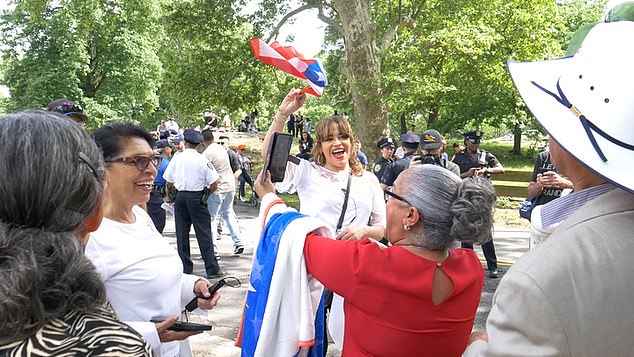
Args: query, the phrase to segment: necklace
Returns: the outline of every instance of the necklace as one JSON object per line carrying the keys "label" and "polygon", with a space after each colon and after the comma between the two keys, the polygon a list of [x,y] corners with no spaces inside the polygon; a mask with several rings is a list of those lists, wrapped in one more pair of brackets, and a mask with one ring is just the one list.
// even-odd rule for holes
{"label": "necklace", "polygon": [[408,247],[406,246],[413,247],[424,249],[424,248],[421,247],[416,245],[410,244],[406,244],[400,245],[396,244],[393,246]]}
{"label": "necklace", "polygon": [[[400,245],[396,244],[392,246],[405,247],[412,247],[422,249],[428,252],[428,250],[422,247],[416,245],[410,244],[404,244]],[[445,252],[445,255],[443,261],[448,258],[449,254],[449,252]],[[438,267],[440,267],[442,266],[442,262],[439,262],[435,261],[435,262]],[[429,257],[425,256],[424,258],[428,260],[434,261],[434,260]]]}

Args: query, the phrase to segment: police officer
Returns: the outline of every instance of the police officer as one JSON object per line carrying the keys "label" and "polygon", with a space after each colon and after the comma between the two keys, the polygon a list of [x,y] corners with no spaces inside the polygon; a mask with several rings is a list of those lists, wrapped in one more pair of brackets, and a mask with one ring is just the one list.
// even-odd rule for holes
{"label": "police officer", "polygon": [[421,133],[420,140],[421,155],[411,160],[410,167],[420,164],[431,164],[440,166],[454,173],[456,176],[460,176],[460,169],[458,165],[448,160],[442,155],[443,147],[446,144],[443,137],[437,130],[429,129]]}
{"label": "police officer", "polygon": [[[465,149],[455,155],[453,162],[457,164],[460,168],[460,174],[461,178],[481,176],[490,179],[490,174],[504,173],[504,168],[494,155],[486,151],[479,148],[483,133],[480,129],[470,131],[464,134],[464,138]],[[487,266],[489,271],[489,277],[494,278],[498,277],[497,261],[491,233],[491,239],[482,245],[482,249],[487,262]],[[463,248],[473,248],[473,244],[462,243]]]}
{"label": "police officer", "polygon": [[373,172],[377,177],[380,180],[388,166],[394,161],[393,156],[395,148],[395,141],[391,137],[387,137],[379,140],[377,146],[380,150],[381,156],[376,162],[373,168]]}
{"label": "police officer", "polygon": [[384,190],[389,186],[393,186],[394,182],[400,173],[409,167],[410,161],[414,156],[418,148],[420,139],[418,135],[409,132],[400,136],[404,154],[403,158],[395,161],[389,165],[380,180],[381,186]]}
{"label": "police officer", "polygon": [[483,133],[481,130],[473,130],[464,134],[465,138],[464,141],[465,149],[455,155],[453,162],[460,166],[461,178],[477,176],[483,176],[489,179],[492,174],[504,173],[504,168],[494,155],[480,148],[479,147]]}
{"label": "police officer", "polygon": [[171,147],[166,139],[161,139],[154,144],[162,159],[161,164],[157,170],[157,174],[154,181],[150,197],[147,203],[147,211],[153,222],[157,230],[162,234],[165,226],[166,218],[166,211],[161,207],[164,202],[163,198],[166,193],[166,182],[163,175],[170,161],[169,159],[171,151]]}
{"label": "police officer", "polygon": [[203,189],[207,189],[212,192],[217,188],[219,175],[208,160],[196,151],[196,147],[203,141],[202,133],[187,128],[183,134],[185,148],[182,153],[173,157],[164,174],[168,186],[173,185],[177,190],[175,204],[175,220],[178,252],[183,264],[184,273],[191,274],[193,270],[193,264],[190,258],[189,233],[192,224],[193,224],[201,254],[205,264],[206,273],[209,278],[216,278],[227,274],[221,271],[215,256],[211,236],[211,217],[206,206],[207,196]]}

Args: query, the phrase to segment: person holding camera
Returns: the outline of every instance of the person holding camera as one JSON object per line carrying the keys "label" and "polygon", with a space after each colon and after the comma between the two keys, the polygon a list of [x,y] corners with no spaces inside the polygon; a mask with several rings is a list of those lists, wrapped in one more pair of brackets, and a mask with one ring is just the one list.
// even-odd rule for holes
{"label": "person holding camera", "polygon": [[562,196],[562,192],[566,189],[572,189],[573,185],[571,181],[564,176],[557,172],[556,167],[552,164],[550,154],[548,150],[547,150],[540,153],[535,163],[534,168],[528,188],[528,198],[536,198],[535,205],[542,205]]}
{"label": "person holding camera", "polygon": [[460,170],[459,166],[443,157],[442,151],[444,139],[438,131],[433,129],[429,129],[421,133],[421,139],[420,146],[422,154],[419,156],[411,160],[410,167],[417,166],[423,164],[430,164],[445,168],[460,177]]}
{"label": "person holding camera", "polygon": [[[465,137],[464,142],[466,148],[454,156],[453,162],[459,166],[461,178],[482,176],[490,180],[491,174],[497,174],[504,173],[504,168],[494,155],[487,151],[480,148],[480,144],[483,133],[480,129],[470,131],[464,134]],[[499,274],[497,266],[497,260],[493,241],[492,238],[482,245],[482,249],[487,262],[490,278],[497,278]],[[473,248],[473,244],[463,243],[462,246],[468,248]]]}

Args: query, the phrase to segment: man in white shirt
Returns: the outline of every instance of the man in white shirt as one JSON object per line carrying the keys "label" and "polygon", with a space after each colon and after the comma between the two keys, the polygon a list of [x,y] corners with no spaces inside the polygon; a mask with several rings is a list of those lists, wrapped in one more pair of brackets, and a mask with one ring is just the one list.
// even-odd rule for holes
{"label": "man in white shirt", "polygon": [[[221,145],[214,142],[213,133],[209,130],[204,130],[203,133],[204,144],[206,148],[202,155],[212,164],[220,176],[217,190],[213,192],[208,199],[208,209],[212,219],[212,227],[217,227],[219,221],[219,217],[222,217],[229,231],[234,244],[234,254],[240,254],[244,251],[244,247],[239,237],[239,227],[233,207],[233,202],[235,194],[235,178],[226,148]],[[218,233],[216,229],[212,229],[212,238],[217,238]]]}
{"label": "man in white shirt", "polygon": [[202,134],[194,130],[188,129],[183,132],[185,150],[180,154],[173,157],[164,174],[168,187],[173,186],[178,190],[175,203],[175,220],[178,252],[183,264],[183,273],[192,274],[193,264],[190,258],[189,233],[193,224],[201,254],[205,264],[206,273],[209,278],[216,278],[227,274],[220,269],[216,259],[211,238],[211,217],[206,206],[207,199],[204,190],[215,191],[218,186],[220,176],[209,161],[196,151],[196,147],[203,141]]}

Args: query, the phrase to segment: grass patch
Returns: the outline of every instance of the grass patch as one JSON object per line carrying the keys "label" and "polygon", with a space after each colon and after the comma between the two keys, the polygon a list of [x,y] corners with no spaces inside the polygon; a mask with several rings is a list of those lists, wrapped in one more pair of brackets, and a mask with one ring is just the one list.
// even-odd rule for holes
{"label": "grass patch", "polygon": [[290,194],[278,193],[277,195],[284,201],[287,206],[292,207],[299,211],[300,204],[299,199],[297,194]]}
{"label": "grass patch", "polygon": [[481,148],[490,152],[496,156],[504,168],[509,169],[532,171],[539,152],[533,149],[523,147],[519,156],[512,153],[513,147],[514,145],[500,142],[482,142]]}

